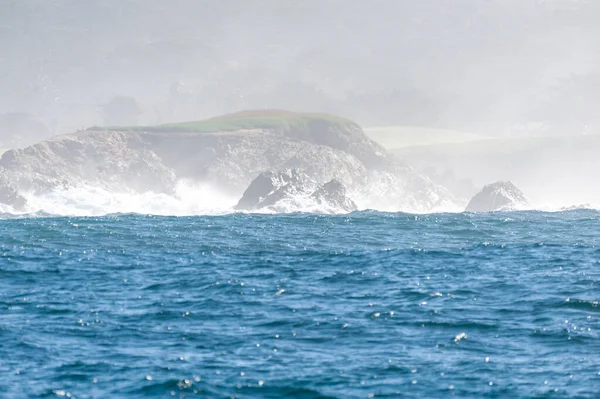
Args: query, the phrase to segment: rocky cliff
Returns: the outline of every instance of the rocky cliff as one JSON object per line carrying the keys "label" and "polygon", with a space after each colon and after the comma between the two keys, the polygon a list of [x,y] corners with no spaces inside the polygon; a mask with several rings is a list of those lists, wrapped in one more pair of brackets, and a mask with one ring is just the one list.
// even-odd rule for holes
{"label": "rocky cliff", "polygon": [[259,174],[266,171],[299,170],[321,185],[335,179],[345,186],[350,197],[363,206],[376,207],[379,201],[389,210],[407,210],[428,211],[436,207],[453,203],[453,197],[445,190],[386,152],[382,147],[367,138],[360,127],[351,121],[327,115],[294,113],[282,111],[254,111],[228,115],[204,121],[148,127],[123,127],[93,128],[75,133],[56,137],[25,148],[6,152],[0,160],[0,185],[9,195],[0,196],[0,201],[22,207],[21,195],[39,195],[58,189],[87,185],[98,187],[114,192],[152,192],[172,195],[179,179],[209,183],[223,191],[239,197]]}

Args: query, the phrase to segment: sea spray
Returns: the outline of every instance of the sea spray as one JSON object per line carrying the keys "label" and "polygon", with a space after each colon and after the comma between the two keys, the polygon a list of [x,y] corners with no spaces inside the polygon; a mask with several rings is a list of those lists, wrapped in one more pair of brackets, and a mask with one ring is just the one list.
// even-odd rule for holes
{"label": "sea spray", "polygon": [[[174,195],[150,192],[140,193],[132,192],[112,192],[105,189],[89,185],[82,185],[66,189],[56,189],[41,195],[25,193],[27,204],[25,209],[18,211],[8,205],[0,204],[0,214],[9,215],[99,216],[118,213],[132,213],[170,216],[220,215],[238,212],[234,208],[241,196],[226,193],[210,184],[181,180],[177,183]],[[373,210],[385,212],[401,212],[418,214],[437,213],[461,213],[465,208],[451,202],[442,202],[431,208],[422,207],[412,201],[393,201],[385,196],[386,189],[383,185],[378,189],[373,185],[373,191],[359,190],[349,190],[348,195],[355,202],[359,210]],[[273,214],[298,212],[324,214],[343,214],[349,212],[319,203],[308,195],[298,195],[278,202],[277,206],[250,211],[240,211],[244,213],[264,213]],[[599,204],[591,204],[531,203],[529,207],[517,210],[536,210],[550,212],[578,209],[600,209]]]}
{"label": "sea spray", "polygon": [[43,211],[53,215],[76,216],[98,216],[116,213],[133,213],[172,216],[201,215],[215,215],[229,213],[237,198],[230,196],[207,184],[196,184],[183,180],[178,182],[174,195],[150,192],[141,193],[129,192],[111,192],[101,188],[85,185],[63,190],[55,190],[43,195],[27,194],[28,205],[25,213],[29,213]]}

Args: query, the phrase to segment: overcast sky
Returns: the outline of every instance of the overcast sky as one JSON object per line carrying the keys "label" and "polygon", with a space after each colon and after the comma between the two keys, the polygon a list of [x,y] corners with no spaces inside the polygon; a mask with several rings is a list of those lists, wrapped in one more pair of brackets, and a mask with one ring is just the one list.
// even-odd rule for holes
{"label": "overcast sky", "polygon": [[198,119],[246,108],[282,108],[339,113],[368,125],[405,124],[470,130],[482,133],[508,134],[523,126],[547,126],[549,133],[577,134],[586,126],[600,126],[599,114],[600,102],[600,0],[275,0],[89,0],[0,0],[0,113],[25,111],[57,130],[104,122],[100,106],[118,95],[132,97],[141,104],[139,123],[158,123],[186,119]]}

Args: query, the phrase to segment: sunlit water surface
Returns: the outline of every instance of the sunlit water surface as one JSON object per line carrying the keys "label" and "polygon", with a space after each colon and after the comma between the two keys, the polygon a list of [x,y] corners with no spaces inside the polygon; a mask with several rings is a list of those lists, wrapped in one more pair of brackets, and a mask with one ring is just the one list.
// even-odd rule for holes
{"label": "sunlit water surface", "polygon": [[262,398],[532,397],[600,397],[600,213],[594,210],[558,213],[525,212],[482,215],[462,214],[417,215],[364,212],[341,216],[296,215],[239,215],[196,217],[167,217],[124,215],[87,218],[48,217],[0,219],[0,386],[1,398],[54,397],[89,398],[211,397]]}

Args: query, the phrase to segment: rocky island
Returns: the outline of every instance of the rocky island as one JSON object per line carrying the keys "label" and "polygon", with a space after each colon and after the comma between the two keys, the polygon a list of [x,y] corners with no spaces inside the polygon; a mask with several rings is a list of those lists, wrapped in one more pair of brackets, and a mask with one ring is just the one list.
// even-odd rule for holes
{"label": "rocky island", "polygon": [[482,212],[505,211],[510,211],[522,209],[528,205],[529,201],[521,191],[511,181],[501,181],[486,186],[475,196],[470,201],[466,208],[466,212]]}
{"label": "rocky island", "polygon": [[[293,188],[299,196],[321,204],[326,203],[331,211],[347,212],[357,207],[424,212],[456,205],[455,199],[448,191],[388,153],[379,145],[367,137],[359,125],[347,119],[329,115],[270,110],[266,111],[247,111],[222,116],[203,121],[140,127],[96,127],[52,138],[22,149],[8,150],[0,160],[0,201],[17,209],[27,209],[26,198],[85,185],[97,187],[114,192],[152,192],[175,196],[175,185],[181,180],[210,184],[231,195],[241,198],[254,180],[265,173],[275,174],[291,170],[298,177]],[[238,205],[238,209],[259,210],[259,201],[249,208]],[[264,206],[274,206],[276,202],[263,198]]]}

